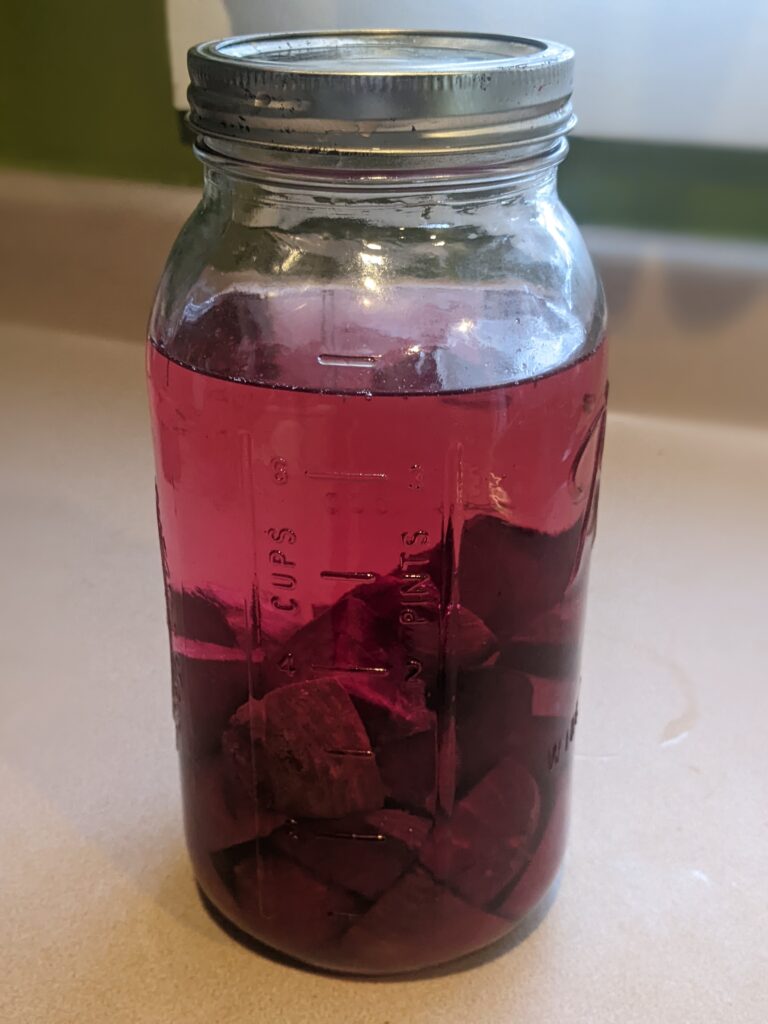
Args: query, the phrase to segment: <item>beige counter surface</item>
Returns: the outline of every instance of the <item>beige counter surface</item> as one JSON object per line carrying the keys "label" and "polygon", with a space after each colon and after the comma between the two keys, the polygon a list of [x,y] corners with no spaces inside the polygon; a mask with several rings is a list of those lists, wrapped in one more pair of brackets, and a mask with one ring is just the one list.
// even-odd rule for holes
{"label": "beige counter surface", "polygon": [[375,982],[327,977],[257,955],[234,943],[207,917],[198,900],[183,850],[141,345],[37,324],[5,324],[0,330],[0,531],[2,644],[0,648],[0,1019],[6,1024],[283,1024],[614,1024],[763,1024],[768,1016],[768,672],[765,655],[768,564],[768,431],[757,426],[673,419],[616,408],[610,418],[598,541],[595,553],[576,764],[574,825],[561,890],[546,918],[525,940],[424,978]]}

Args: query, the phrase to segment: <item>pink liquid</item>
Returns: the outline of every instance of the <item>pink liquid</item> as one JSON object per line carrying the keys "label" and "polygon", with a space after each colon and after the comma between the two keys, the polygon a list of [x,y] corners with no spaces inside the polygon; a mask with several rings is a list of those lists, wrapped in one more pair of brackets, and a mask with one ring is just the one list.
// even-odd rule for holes
{"label": "pink liquid", "polygon": [[[149,346],[149,370],[157,463],[157,492],[171,635],[174,693],[189,845],[199,883],[210,900],[241,929],[291,955],[333,969],[370,972],[407,970],[454,958],[502,936],[535,907],[556,877],[566,835],[571,742],[576,724],[579,652],[588,556],[594,529],[605,393],[604,347],[553,374],[505,386],[443,394],[343,394],[242,383],[188,369]],[[216,341],[225,362],[215,366],[190,345],[196,363],[217,374],[232,366],[238,331],[226,318]]]}

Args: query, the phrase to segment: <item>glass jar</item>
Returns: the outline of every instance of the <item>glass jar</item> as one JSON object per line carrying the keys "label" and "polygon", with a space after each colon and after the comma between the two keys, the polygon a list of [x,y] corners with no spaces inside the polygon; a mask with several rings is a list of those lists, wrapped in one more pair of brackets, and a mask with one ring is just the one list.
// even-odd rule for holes
{"label": "glass jar", "polygon": [[565,842],[587,568],[594,533],[606,398],[603,294],[581,236],[556,195],[556,172],[571,124],[572,51],[555,44],[495,36],[375,32],[254,37],[201,45],[190,52],[192,122],[205,172],[204,196],[172,250],[151,317],[148,366],[157,471],[157,503],[171,642],[173,692],[188,843],[199,886],[210,903],[240,930],[295,958],[341,971],[380,973],[417,969],[479,949],[520,925],[540,904],[557,879]]}

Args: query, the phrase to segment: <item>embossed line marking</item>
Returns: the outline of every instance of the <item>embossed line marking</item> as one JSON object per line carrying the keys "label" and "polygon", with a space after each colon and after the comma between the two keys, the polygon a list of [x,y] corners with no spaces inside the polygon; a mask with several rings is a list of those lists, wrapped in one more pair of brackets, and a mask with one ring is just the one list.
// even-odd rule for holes
{"label": "embossed line marking", "polygon": [[380,356],[376,355],[358,355],[351,353],[322,353],[317,356],[317,363],[323,366],[349,368],[369,368],[375,365]]}
{"label": "embossed line marking", "polygon": [[376,573],[367,571],[343,571],[325,570],[320,573],[321,578],[325,579],[351,581],[372,580],[376,578]]}
{"label": "embossed line marking", "polygon": [[336,665],[313,665],[311,667],[312,671],[354,673],[389,674],[389,668],[377,666],[358,666]]}
{"label": "embossed line marking", "polygon": [[326,752],[333,755],[363,757],[369,758],[374,756],[374,752],[370,749],[348,748],[326,748]]}
{"label": "embossed line marking", "polygon": [[386,841],[387,837],[383,834],[379,833],[359,833],[351,832],[347,833],[340,832],[336,833],[317,833],[318,838],[353,840],[358,841],[368,841],[379,842]]}
{"label": "embossed line marking", "polygon": [[311,479],[328,480],[355,481],[367,482],[370,481],[387,481],[389,476],[385,473],[356,472],[342,471],[322,471],[305,470],[305,476]]}

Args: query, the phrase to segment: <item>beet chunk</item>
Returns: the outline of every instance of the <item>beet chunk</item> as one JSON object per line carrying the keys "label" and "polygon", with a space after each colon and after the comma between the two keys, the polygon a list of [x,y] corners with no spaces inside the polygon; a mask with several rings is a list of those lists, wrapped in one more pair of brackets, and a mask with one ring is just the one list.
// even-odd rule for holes
{"label": "beet chunk", "polygon": [[396,582],[390,577],[383,577],[373,583],[357,587],[293,635],[276,657],[264,665],[264,676],[268,690],[282,687],[297,679],[320,679],[333,675],[352,698],[373,744],[398,736],[410,735],[430,728],[431,716],[426,706],[424,681],[421,673],[417,673],[398,635]]}
{"label": "beet chunk", "polygon": [[516,641],[505,646],[505,659],[509,665],[522,672],[529,673],[534,676],[561,679],[574,679],[578,677],[580,661],[580,642],[566,643],[541,643],[529,641]]}
{"label": "beet chunk", "polygon": [[249,680],[257,677],[258,667],[241,660],[213,660],[193,658],[174,652],[171,658],[175,708],[179,726],[182,752],[191,756],[201,756],[213,753],[220,749],[221,735],[233,713],[249,697]]}
{"label": "beet chunk", "polygon": [[546,892],[556,876],[565,848],[567,836],[570,795],[568,785],[562,785],[558,796],[540,841],[525,871],[508,892],[503,893],[497,912],[501,915],[515,921],[520,919],[533,909]]}
{"label": "beet chunk", "polygon": [[340,943],[344,966],[354,971],[359,963],[368,971],[389,971],[412,970],[453,958],[457,955],[488,944],[509,930],[509,923],[469,905],[434,880],[422,869],[417,867],[405,875],[377,901],[367,913],[354,922]]}
{"label": "beet chunk", "polygon": [[577,683],[571,679],[537,677],[517,671],[509,666],[510,655],[506,653],[493,667],[459,676],[456,717],[460,769],[459,788],[461,793],[475,783],[506,754],[514,753],[542,785],[546,777],[561,770],[566,762],[575,726]]}
{"label": "beet chunk", "polygon": [[511,750],[523,750],[528,744],[531,719],[532,686],[528,675],[508,669],[502,662],[490,668],[460,675],[456,706],[456,731],[459,756],[459,789],[462,793],[474,785]]}
{"label": "beet chunk", "polygon": [[234,869],[234,883],[237,906],[236,923],[261,940],[291,955],[314,958],[320,955],[323,947],[339,936],[360,913],[362,903],[353,895],[326,885],[312,876],[294,861],[266,852],[240,862]]}
{"label": "beet chunk", "polygon": [[225,605],[213,595],[201,590],[177,590],[167,587],[167,605],[170,628],[173,635],[187,638],[191,640],[228,647],[236,646],[236,635],[227,618]]}
{"label": "beet chunk", "polygon": [[405,737],[392,739],[375,748],[377,762],[388,800],[406,807],[433,813],[435,808],[436,790],[436,758],[437,754],[434,715],[430,729]]}
{"label": "beet chunk", "polygon": [[383,787],[369,739],[351,700],[336,679],[328,678],[292,684],[270,692],[260,701],[250,701],[242,706],[232,718],[223,738],[223,750],[237,776],[246,788],[256,779],[256,798],[262,806],[292,816],[314,818],[335,818],[380,807],[384,798]]}
{"label": "beet chunk", "polygon": [[478,906],[485,906],[509,883],[526,862],[539,819],[540,801],[538,786],[530,773],[513,758],[507,758],[487,774],[455,808],[451,816],[437,823],[421,853],[420,860],[437,879],[446,883],[468,901]]}
{"label": "beet chunk", "polygon": [[431,828],[431,821],[400,810],[386,809],[342,819],[291,823],[274,834],[271,843],[282,853],[306,867],[311,873],[329,883],[354,892],[370,900],[375,899],[397,879],[412,862]]}
{"label": "beet chunk", "polygon": [[507,663],[534,676],[554,678],[565,680],[577,680],[579,672],[585,603],[586,574],[582,571],[577,579],[570,584],[563,600],[552,608],[540,615],[529,624],[526,636],[505,644],[504,653]]}
{"label": "beet chunk", "polygon": [[176,354],[199,371],[227,378],[240,378],[255,382],[270,382],[277,378],[286,346],[266,340],[274,335],[269,316],[269,303],[260,295],[241,292],[225,294],[195,313],[193,318],[189,311],[174,336],[168,340],[166,353],[173,358]]}
{"label": "beet chunk", "polygon": [[387,677],[369,677],[357,674],[339,674],[337,678],[354,703],[373,745],[377,747],[392,740],[415,735],[433,727],[434,715],[426,706],[424,685],[421,679],[408,679],[402,669],[395,669],[393,674]]}
{"label": "beet chunk", "polygon": [[389,649],[393,640],[392,624],[383,619],[359,596],[362,586],[345,595],[327,610],[313,619],[291,636],[277,656],[266,663],[264,668],[267,685],[270,689],[288,684],[298,679],[321,678],[332,675],[336,676],[348,669],[361,671],[367,668],[387,668],[390,662]]}
{"label": "beet chunk", "polygon": [[186,764],[182,774],[187,815],[187,826],[195,846],[214,852],[268,835],[285,822],[285,816],[256,806],[250,796],[236,780],[229,777],[223,757],[218,755]]}
{"label": "beet chunk", "polygon": [[480,515],[467,522],[462,535],[459,574],[459,588],[462,604],[479,616],[502,643],[527,636],[535,619],[562,599],[574,571],[580,545],[581,521],[563,533],[552,535],[511,525],[495,517]]}
{"label": "beet chunk", "polygon": [[[406,735],[426,729],[429,724],[423,677],[424,666],[415,665],[399,615],[403,605],[399,588],[403,581],[389,574],[353,589],[291,636],[277,655],[263,665],[267,689],[280,687],[298,679],[333,677],[339,680],[355,701],[373,742],[385,736]],[[427,580],[425,585],[434,590],[432,582]]]}
{"label": "beet chunk", "polygon": [[[459,670],[468,670],[480,665],[492,656],[497,649],[497,640],[480,618],[467,608],[457,606],[450,614],[445,626],[445,638],[441,638],[437,620],[420,619],[404,625],[405,645],[410,656],[418,659],[426,672],[431,673],[437,670],[442,652],[446,661],[452,661]],[[440,651],[444,642],[444,652]]]}
{"label": "beet chunk", "polygon": [[364,584],[356,588],[351,593],[365,603],[377,617],[390,623],[390,629],[392,620],[397,617],[402,605],[402,596],[400,590],[403,580],[390,572],[369,583]]}

